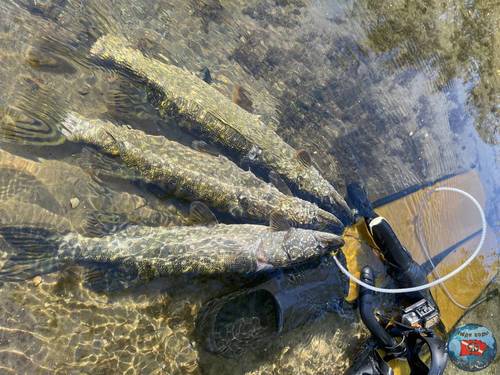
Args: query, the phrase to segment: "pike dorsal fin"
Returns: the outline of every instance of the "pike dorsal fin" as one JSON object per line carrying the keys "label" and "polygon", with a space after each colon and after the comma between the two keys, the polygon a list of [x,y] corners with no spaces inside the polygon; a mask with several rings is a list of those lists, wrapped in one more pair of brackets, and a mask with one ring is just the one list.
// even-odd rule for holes
{"label": "pike dorsal fin", "polygon": [[298,160],[304,167],[309,168],[312,166],[312,159],[308,151],[302,149],[302,150],[297,151],[297,152],[296,156]]}
{"label": "pike dorsal fin", "polygon": [[88,237],[102,237],[118,231],[126,227],[128,223],[125,215],[111,212],[101,211],[99,212],[95,211],[91,211],[86,214],[86,218],[82,221],[81,228],[82,234]]}
{"label": "pike dorsal fin", "polygon": [[272,184],[282,193],[289,196],[293,196],[293,195],[290,189],[283,179],[274,171],[270,171],[269,174],[269,179]]}
{"label": "pike dorsal fin", "polygon": [[270,218],[270,227],[271,227],[273,231],[288,231],[291,227],[291,226],[288,220],[280,214],[275,212],[272,212]]}
{"label": "pike dorsal fin", "polygon": [[218,224],[218,220],[214,214],[207,205],[199,201],[193,201],[190,206],[190,216],[191,220],[194,224],[213,225]]}

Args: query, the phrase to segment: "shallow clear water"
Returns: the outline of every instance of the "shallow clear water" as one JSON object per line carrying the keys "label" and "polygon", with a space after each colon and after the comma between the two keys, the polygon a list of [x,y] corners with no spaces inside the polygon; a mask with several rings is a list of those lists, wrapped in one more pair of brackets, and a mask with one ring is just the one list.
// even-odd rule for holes
{"label": "shallow clear water", "polygon": [[[498,239],[500,204],[500,127],[498,102],[500,61],[498,28],[499,6],[491,1],[393,1],[303,1],[299,0],[225,1],[137,1],[7,0],[0,3],[0,105],[2,128],[17,120],[46,129],[44,144],[23,144],[2,130],[0,173],[2,209],[24,213],[15,202],[33,203],[68,219],[73,229],[87,235],[89,216],[115,230],[134,220],[158,223],[157,217],[175,216],[181,223],[190,206],[156,186],[131,179],[126,167],[113,164],[112,174],[99,154],[83,145],[62,141],[52,129],[70,109],[86,117],[107,119],[190,145],[195,138],[177,125],[189,121],[175,114],[165,120],[148,100],[148,90],[139,82],[89,58],[89,51],[96,39],[108,32],[124,36],[144,54],[197,74],[207,66],[216,89],[276,128],[277,133],[295,149],[308,149],[321,172],[342,194],[350,181],[363,181],[373,201],[471,169],[479,173],[486,195],[486,211],[493,236]],[[271,341],[237,359],[222,358],[203,352],[193,332],[197,313],[207,300],[242,287],[246,281],[232,278],[173,277],[117,293],[97,293],[82,285],[83,269],[75,266],[23,282],[0,284],[0,373],[263,373],[342,373],[366,334],[357,317],[348,306]],[[1,263],[16,250],[2,240],[0,249]],[[486,315],[498,309],[498,301],[487,304]],[[427,217],[428,228],[441,218]],[[412,223],[394,223],[398,231]],[[496,258],[489,263],[492,269],[498,264]]]}

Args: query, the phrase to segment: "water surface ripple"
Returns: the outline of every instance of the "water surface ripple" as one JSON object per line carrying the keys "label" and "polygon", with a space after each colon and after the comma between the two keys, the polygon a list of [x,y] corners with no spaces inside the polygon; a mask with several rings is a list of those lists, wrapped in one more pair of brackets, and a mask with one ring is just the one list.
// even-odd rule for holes
{"label": "water surface ripple", "polygon": [[[500,36],[498,32],[499,5],[492,1],[397,1],[255,0],[249,1],[107,0],[5,0],[0,3],[0,212],[15,213],[20,222],[36,220],[36,216],[28,217],[30,203],[67,219],[73,231],[96,237],[103,231],[116,231],[133,222],[152,226],[189,223],[189,204],[173,197],[160,187],[143,181],[117,159],[103,156],[86,145],[65,142],[56,126],[70,110],[89,117],[127,124],[148,134],[161,135],[190,146],[200,138],[183,130],[191,126],[190,121],[175,114],[161,115],[151,103],[151,93],[137,77],[125,75],[91,57],[89,50],[98,37],[110,33],[126,37],[142,54],[183,68],[203,78],[203,69],[208,67],[213,87],[245,109],[260,116],[292,147],[309,151],[322,175],[343,194],[349,181],[362,181],[368,188],[371,199],[380,199],[418,185],[472,170],[478,171],[485,190],[488,221],[497,238],[500,227],[500,128],[498,98]],[[339,374],[347,367],[366,332],[350,308],[328,314],[234,360],[204,353],[193,332],[197,313],[206,300],[237,289],[246,282],[232,276],[215,278],[181,276],[165,278],[129,290],[101,294],[82,285],[86,270],[73,266],[19,283],[0,283],[0,373],[53,374],[239,374]],[[0,237],[0,265],[16,251]],[[425,218],[426,233],[445,216]],[[487,317],[499,306],[495,302],[481,310]],[[11,132],[12,124],[24,130],[25,138]],[[412,223],[394,223],[401,228]],[[497,266],[497,258],[487,264]]]}

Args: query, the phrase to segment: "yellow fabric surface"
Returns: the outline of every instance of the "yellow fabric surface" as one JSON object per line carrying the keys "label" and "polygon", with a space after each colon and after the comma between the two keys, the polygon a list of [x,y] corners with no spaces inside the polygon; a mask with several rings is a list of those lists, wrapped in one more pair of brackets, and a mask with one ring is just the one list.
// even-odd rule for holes
{"label": "yellow fabric surface", "polygon": [[[457,193],[449,192],[438,192],[428,195],[435,187],[444,186],[456,187],[472,194],[484,208],[485,195],[478,175],[474,170],[464,174],[444,180],[431,187],[420,190],[376,209],[377,213],[385,217],[391,224],[401,242],[410,252],[417,262],[423,263],[426,259],[417,235],[416,221],[419,216],[422,221],[422,236],[431,255],[435,255],[473,234],[481,228],[480,216],[473,204]],[[470,304],[477,298],[492,279],[498,266],[497,252],[498,246],[495,235],[489,227],[486,241],[480,254],[466,269],[445,283],[455,300],[466,306]],[[349,270],[358,277],[362,267],[368,264],[372,266],[378,275],[384,275],[383,266],[366,231],[365,223],[361,222],[346,230],[344,252],[346,256]],[[444,293],[440,286],[436,286],[431,291],[441,311],[441,320],[449,331],[463,315],[464,310],[455,305]],[[437,270],[441,276],[453,270],[473,252],[479,241],[479,234],[462,245],[439,264]],[[358,286],[351,282],[349,294],[347,300],[352,301],[358,297]],[[430,275],[429,280],[435,279]]]}

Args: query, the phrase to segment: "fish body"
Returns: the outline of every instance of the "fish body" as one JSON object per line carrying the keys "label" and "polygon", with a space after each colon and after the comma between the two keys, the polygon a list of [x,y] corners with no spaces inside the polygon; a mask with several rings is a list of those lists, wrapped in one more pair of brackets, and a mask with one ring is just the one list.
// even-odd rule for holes
{"label": "fish body", "polygon": [[20,201],[14,197],[0,200],[0,227],[19,228],[43,228],[52,233],[65,233],[74,230],[70,220],[44,208],[37,204]]}
{"label": "fish body", "polygon": [[307,198],[312,198],[322,207],[344,218],[346,222],[352,222],[352,213],[342,196],[335,189],[308,160],[284,141],[271,127],[266,125],[257,115],[247,112],[200,78],[181,68],[146,57],[138,50],[129,47],[126,39],[109,34],[99,38],[90,51],[93,55],[105,61],[109,61],[143,79],[158,92],[155,96],[155,101],[161,112],[169,112],[173,110],[197,123],[203,132],[217,142],[235,151],[253,163],[257,163],[275,171],[288,183],[292,184],[302,194]]}
{"label": "fish body", "polygon": [[226,157],[202,152],[160,136],[149,135],[139,130],[131,129],[98,119],[87,119],[75,113],[68,113],[62,124],[63,133],[70,141],[90,144],[111,155],[119,156],[127,166],[132,168],[147,181],[163,186],[177,196],[185,199],[202,201],[210,206],[239,218],[249,219],[261,223],[267,223],[273,214],[284,218],[299,227],[337,231],[342,231],[342,224],[334,215],[309,202],[296,197],[285,195],[273,186],[259,179],[251,171],[244,171]]}
{"label": "fish body", "polygon": [[[16,169],[14,165],[0,165],[0,201],[8,200],[14,197],[20,201],[25,202],[29,202],[37,204],[49,210],[53,210],[58,212],[62,212],[62,208],[57,200],[56,201],[51,193],[41,182],[25,171]],[[0,160],[3,153],[4,152],[0,151]]]}
{"label": "fish body", "polygon": [[59,259],[90,261],[112,263],[130,263],[135,265],[141,273],[148,273],[156,277],[174,274],[192,273],[201,274],[236,273],[252,273],[268,267],[284,267],[304,262],[316,256],[322,255],[329,250],[342,244],[341,238],[333,234],[291,227],[288,231],[274,231],[267,226],[247,224],[219,224],[212,226],[172,227],[154,227],[130,226],[119,232],[100,238],[88,238],[75,233],[68,233],[59,239],[58,255]]}
{"label": "fish body", "polygon": [[[94,235],[105,230],[112,231],[128,224],[138,224],[154,226],[183,225],[189,225],[191,219],[172,204],[167,201],[156,204],[149,203],[141,196],[131,193],[117,191],[104,186],[89,174],[77,166],[56,160],[45,160],[40,158],[35,161],[12,154],[4,150],[0,150],[0,200],[16,199],[21,202],[37,204],[45,209],[68,219],[72,224],[73,229],[83,234]],[[69,202],[74,198],[78,198],[79,205],[73,208]]]}
{"label": "fish body", "polygon": [[98,264],[125,269],[131,274],[137,274],[140,280],[148,280],[158,277],[185,273],[204,274],[236,273],[247,274],[270,268],[286,267],[304,262],[343,245],[343,241],[339,236],[329,233],[296,228],[278,231],[266,226],[247,224],[218,224],[209,226],[153,227],[131,225],[118,232],[101,237],[87,237],[73,231],[68,221],[37,206],[23,203],[17,213],[12,211],[3,201],[0,205],[0,213],[5,214],[0,220],[0,233],[7,242],[20,250],[4,266],[0,272],[0,279],[14,280],[57,270],[63,264]]}

